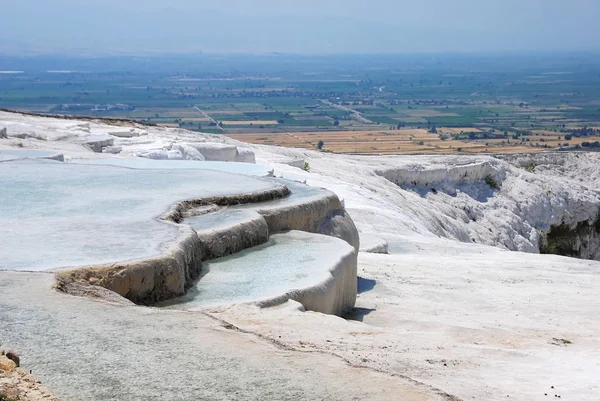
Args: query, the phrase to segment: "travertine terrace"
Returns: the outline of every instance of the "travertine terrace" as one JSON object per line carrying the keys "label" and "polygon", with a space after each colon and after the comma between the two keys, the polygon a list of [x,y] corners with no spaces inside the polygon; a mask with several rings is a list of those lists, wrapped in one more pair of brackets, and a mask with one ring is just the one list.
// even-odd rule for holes
{"label": "travertine terrace", "polygon": [[600,352],[598,313],[600,261],[597,225],[600,206],[600,153],[573,153],[502,156],[352,156],[240,143],[231,139],[170,128],[48,118],[0,112],[0,129],[7,128],[7,138],[0,138],[1,201],[0,343],[21,352],[21,363],[60,399],[220,399],[529,400],[555,398],[586,400],[599,398]]}

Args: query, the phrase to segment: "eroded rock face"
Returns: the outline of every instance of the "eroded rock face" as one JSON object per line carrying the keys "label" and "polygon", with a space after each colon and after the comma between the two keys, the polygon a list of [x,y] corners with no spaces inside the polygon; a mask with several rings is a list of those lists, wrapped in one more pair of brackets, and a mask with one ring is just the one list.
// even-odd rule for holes
{"label": "eroded rock face", "polygon": [[[476,242],[522,252],[538,253],[542,247],[540,242],[552,228],[564,225],[572,229],[582,222],[593,222],[600,211],[600,194],[593,178],[574,179],[574,175],[583,170],[592,177],[597,176],[597,169],[592,168],[594,158],[588,155],[539,155],[529,155],[525,157],[503,158],[512,160],[513,165],[490,157],[440,157],[418,162],[401,164],[396,168],[379,169],[377,173],[418,198],[410,195],[410,205],[429,231],[441,236],[467,242]],[[578,236],[569,248],[577,249],[570,254],[594,256],[594,235]]]}
{"label": "eroded rock face", "polygon": [[0,400],[6,400],[37,401],[58,401],[58,399],[50,393],[48,389],[41,385],[40,381],[25,370],[20,368],[19,358],[13,350],[6,353],[0,349]]}
{"label": "eroded rock face", "polygon": [[594,221],[583,221],[578,223],[573,227],[566,224],[556,225],[552,226],[548,232],[543,233],[540,242],[540,253],[547,254],[554,254],[585,259],[600,260],[600,216]]}
{"label": "eroded rock face", "polygon": [[473,162],[462,165],[456,165],[448,167],[440,167],[426,168],[416,165],[411,168],[395,169],[390,169],[378,171],[378,174],[383,176],[392,182],[404,188],[413,188],[417,190],[427,188],[432,188],[438,191],[444,191],[454,195],[458,189],[467,189],[467,186],[471,187],[475,184],[485,183],[489,186],[493,179],[497,188],[500,185],[506,174],[505,170],[499,165],[495,165],[487,161],[481,162]]}
{"label": "eroded rock face", "polygon": [[322,234],[339,238],[344,240],[354,248],[356,252],[358,252],[360,245],[359,235],[356,226],[346,210],[340,209],[331,213],[324,219],[319,222],[317,226],[316,232]]}
{"label": "eroded rock face", "polygon": [[247,220],[231,226],[214,229],[209,229],[202,231],[198,230],[198,235],[203,253],[203,260],[210,260],[233,254],[241,251],[267,242],[269,238],[269,230],[266,222],[264,218],[256,213],[254,217]]}
{"label": "eroded rock face", "polygon": [[183,236],[178,243],[174,245],[161,256],[149,259],[81,268],[68,271],[58,271],[59,289],[68,290],[67,285],[73,282],[84,283],[94,286],[100,286],[112,291],[136,303],[145,305],[183,295],[199,275],[202,267],[202,245],[197,235],[193,230],[189,229],[188,234]]}
{"label": "eroded rock face", "polygon": [[337,263],[331,272],[331,278],[325,282],[318,286],[300,290],[294,292],[289,298],[301,303],[306,309],[334,315],[341,315],[354,307],[357,295],[357,252],[352,252]]}

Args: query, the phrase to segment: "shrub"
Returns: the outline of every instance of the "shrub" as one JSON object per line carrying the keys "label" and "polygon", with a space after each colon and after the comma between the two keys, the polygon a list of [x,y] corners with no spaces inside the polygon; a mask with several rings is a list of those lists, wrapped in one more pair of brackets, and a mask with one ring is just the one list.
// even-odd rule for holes
{"label": "shrub", "polygon": [[307,161],[306,163],[305,161],[303,169],[306,171],[310,171],[310,165]]}
{"label": "shrub", "polygon": [[488,174],[485,178],[485,183],[489,185],[490,187],[494,189],[498,189],[499,188],[498,183],[495,178]]}
{"label": "shrub", "polygon": [[532,162],[533,163],[531,163],[525,168],[527,172],[533,173],[535,172],[536,164]]}
{"label": "shrub", "polygon": [[554,239],[548,237],[546,233],[538,229],[539,239],[539,248],[540,254],[558,254],[558,251],[556,243]]}

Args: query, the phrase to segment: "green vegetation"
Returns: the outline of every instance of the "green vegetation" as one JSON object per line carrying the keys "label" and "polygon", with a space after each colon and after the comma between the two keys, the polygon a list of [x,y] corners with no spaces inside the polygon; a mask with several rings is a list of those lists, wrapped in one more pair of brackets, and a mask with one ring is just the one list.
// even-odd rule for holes
{"label": "green vegetation", "polygon": [[531,163],[525,168],[526,170],[527,171],[531,173],[535,173],[536,164],[532,162],[533,163]]}
{"label": "green vegetation", "polygon": [[[565,138],[561,148],[600,149],[600,74],[600,56],[589,54],[555,54],[534,56],[478,55],[389,55],[308,57],[287,55],[271,55],[140,57],[64,58],[47,56],[31,57],[1,57],[0,71],[24,71],[18,74],[0,73],[0,108],[101,117],[119,117],[213,133],[274,133],[330,131],[391,130],[422,128],[446,140],[505,142],[501,146],[513,146],[517,140],[524,146],[554,148],[556,143],[548,144],[550,134],[555,141]],[[587,138],[579,146],[578,138]]]}
{"label": "green vegetation", "polygon": [[600,214],[593,223],[586,221],[580,222],[573,228],[564,223],[557,225],[553,225],[547,233],[540,232],[540,253],[545,254],[551,254],[575,257],[580,257],[580,251],[582,247],[585,248],[587,239],[591,236],[600,234]]}
{"label": "green vegetation", "polygon": [[496,179],[490,175],[487,175],[485,178],[485,183],[491,187],[493,189],[499,189],[499,187],[498,183]]}
{"label": "green vegetation", "polygon": [[547,236],[543,233],[542,234],[540,238],[539,248],[540,254],[551,254],[558,255],[559,253],[556,241],[555,239]]}
{"label": "green vegetation", "polygon": [[568,340],[569,339],[559,338],[553,337],[551,342],[550,343],[550,344],[563,347],[568,345],[572,344],[572,341]]}

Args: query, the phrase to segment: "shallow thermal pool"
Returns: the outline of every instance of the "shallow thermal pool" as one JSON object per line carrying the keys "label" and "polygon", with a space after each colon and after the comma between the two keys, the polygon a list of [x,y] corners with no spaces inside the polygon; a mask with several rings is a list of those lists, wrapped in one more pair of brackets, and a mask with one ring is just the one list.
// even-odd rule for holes
{"label": "shallow thermal pool", "polygon": [[230,256],[203,263],[203,275],[195,286],[191,288],[185,296],[164,302],[160,306],[179,309],[191,310],[207,307],[230,304],[266,300],[285,294],[295,289],[301,289],[317,285],[330,277],[329,269],[333,268],[340,259],[353,249],[346,242],[333,237],[297,231],[291,231],[287,233],[272,235],[267,243],[242,251]]}
{"label": "shallow thermal pool", "polygon": [[291,193],[286,197],[263,202],[235,205],[213,212],[185,219],[185,224],[189,225],[197,231],[222,228],[255,220],[258,215],[258,211],[266,210],[294,205],[300,203],[309,202],[313,199],[321,199],[327,192],[323,189],[296,182],[272,178],[271,182],[278,183],[289,188]]}
{"label": "shallow thermal pool", "polygon": [[269,180],[209,170],[165,169],[132,169],[110,166],[74,164],[35,159],[0,162],[0,269],[19,270],[38,270],[114,262],[148,257],[160,254],[165,247],[175,242],[186,228],[158,220],[176,202],[187,199],[249,193],[277,187],[278,183]]}
{"label": "shallow thermal pool", "polygon": [[185,224],[189,225],[197,231],[221,229],[227,227],[234,226],[246,222],[252,221],[260,217],[258,213],[248,209],[225,208],[218,211],[205,214],[185,219]]}
{"label": "shallow thermal pool", "polygon": [[59,152],[47,150],[37,149],[0,149],[0,161],[6,161],[22,159],[29,158],[44,158],[49,159],[54,158],[58,158],[62,155]]}
{"label": "shallow thermal pool", "polygon": [[228,173],[239,174],[254,176],[268,176],[268,170],[264,165],[260,165],[249,163],[210,161],[172,160],[156,160],[144,158],[130,158],[126,159],[120,158],[98,158],[94,159],[76,159],[71,163],[78,164],[83,164],[106,165],[136,169],[169,169],[173,170],[186,169],[214,170]]}

